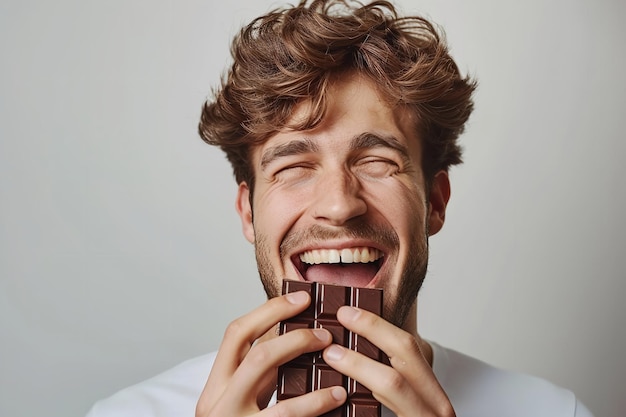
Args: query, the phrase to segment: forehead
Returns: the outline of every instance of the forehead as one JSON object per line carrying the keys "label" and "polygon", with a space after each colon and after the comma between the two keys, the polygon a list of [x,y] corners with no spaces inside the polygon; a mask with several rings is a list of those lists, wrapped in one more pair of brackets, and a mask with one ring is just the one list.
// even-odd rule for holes
{"label": "forehead", "polygon": [[[396,139],[400,144],[406,147],[412,159],[418,164],[421,156],[421,146],[418,131],[418,121],[410,108],[404,105],[395,105],[381,95],[375,84],[369,78],[351,73],[335,80],[325,94],[326,108],[322,121],[312,129],[301,131],[285,128],[269,138],[262,144],[254,148],[252,153],[255,169],[260,166],[261,156],[266,149],[281,145],[294,140],[306,140],[311,141],[321,148],[328,147],[340,148],[354,142],[354,138],[367,134]],[[287,125],[295,125],[307,119],[311,112],[312,106],[309,101],[303,101],[296,105]]]}

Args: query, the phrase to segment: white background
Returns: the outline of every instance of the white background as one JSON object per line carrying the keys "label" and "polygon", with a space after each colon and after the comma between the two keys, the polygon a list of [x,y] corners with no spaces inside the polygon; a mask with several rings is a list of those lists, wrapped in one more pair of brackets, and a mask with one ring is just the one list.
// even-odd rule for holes
{"label": "white background", "polygon": [[[0,416],[82,416],[94,401],[196,355],[216,349],[226,323],[264,301],[251,246],[244,241],[233,206],[236,185],[221,153],[200,141],[196,129],[200,107],[228,63],[229,41],[241,24],[279,4],[267,1],[1,0],[0,15]],[[480,79],[476,109],[463,140],[467,163],[452,170],[453,193],[445,230],[431,240],[432,263],[420,300],[420,327],[424,336],[501,366],[540,375],[575,391],[598,417],[625,416],[626,339],[625,216],[624,124],[626,103],[624,0],[553,1],[403,1],[403,11],[425,13],[446,28],[453,53],[461,68]]]}

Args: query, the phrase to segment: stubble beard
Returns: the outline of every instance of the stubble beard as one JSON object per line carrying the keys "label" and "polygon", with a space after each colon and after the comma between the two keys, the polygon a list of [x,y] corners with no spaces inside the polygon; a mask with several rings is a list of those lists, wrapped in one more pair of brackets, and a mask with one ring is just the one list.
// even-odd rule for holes
{"label": "stubble beard", "polygon": [[[411,246],[408,252],[407,261],[395,292],[395,298],[391,298],[392,292],[388,288],[385,292],[383,310],[383,318],[398,327],[402,327],[416,302],[418,294],[427,273],[428,257],[428,232],[427,230],[421,240],[417,238],[411,242]],[[255,254],[260,278],[268,299],[280,296],[282,292],[282,282],[286,277],[278,277],[271,263],[269,255],[270,251],[267,243],[268,239],[257,231],[255,243]],[[384,284],[389,282],[388,278],[383,280]]]}

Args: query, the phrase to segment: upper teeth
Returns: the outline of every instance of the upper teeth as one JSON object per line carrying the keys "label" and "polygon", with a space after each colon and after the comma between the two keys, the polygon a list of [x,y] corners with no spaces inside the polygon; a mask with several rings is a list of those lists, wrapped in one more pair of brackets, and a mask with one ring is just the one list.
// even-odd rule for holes
{"label": "upper teeth", "polygon": [[319,249],[307,251],[300,254],[301,261],[308,264],[335,263],[366,263],[375,261],[384,255],[378,249],[366,247],[361,247],[359,248],[347,248],[339,250],[335,249]]}

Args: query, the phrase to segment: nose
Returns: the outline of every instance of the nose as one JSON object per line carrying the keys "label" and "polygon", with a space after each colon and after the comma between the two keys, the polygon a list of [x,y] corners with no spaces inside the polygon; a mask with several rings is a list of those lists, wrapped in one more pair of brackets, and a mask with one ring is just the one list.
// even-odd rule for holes
{"label": "nose", "polygon": [[365,214],[367,210],[367,206],[366,202],[361,194],[362,189],[359,181],[348,169],[337,169],[327,173],[320,177],[315,188],[315,196],[312,208],[312,213],[317,221],[321,221],[333,226],[341,226],[351,219],[359,216]]}

